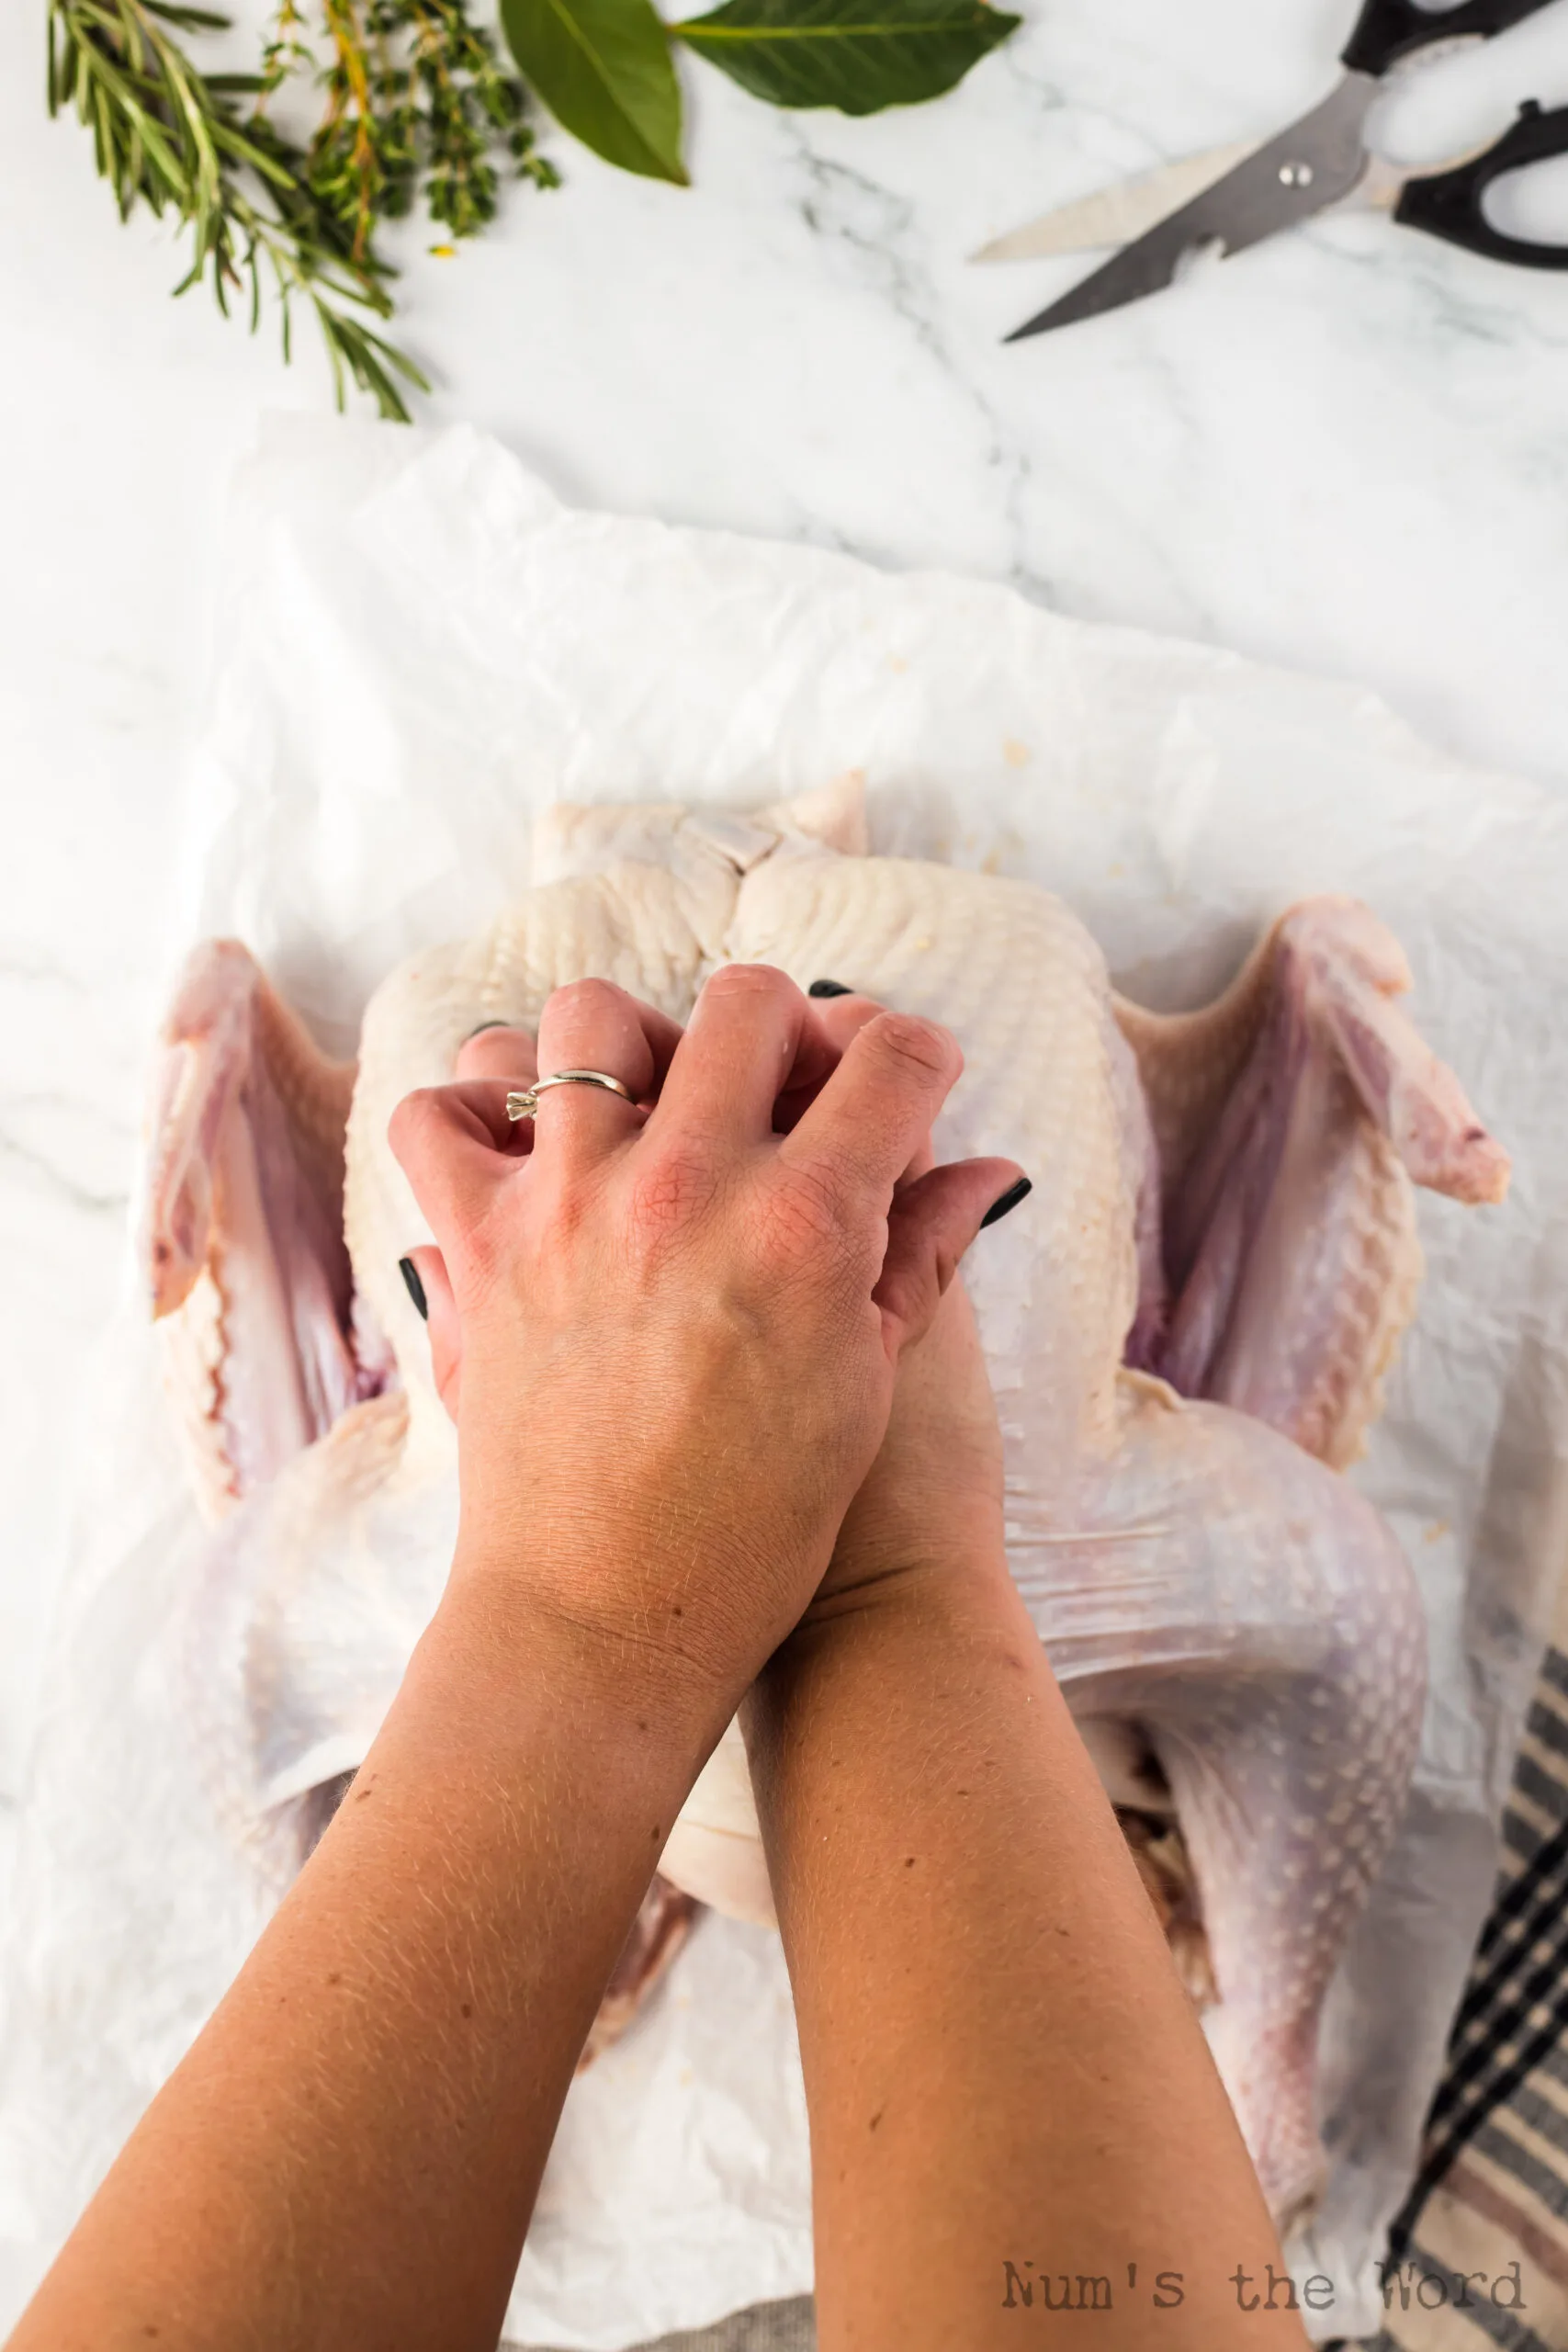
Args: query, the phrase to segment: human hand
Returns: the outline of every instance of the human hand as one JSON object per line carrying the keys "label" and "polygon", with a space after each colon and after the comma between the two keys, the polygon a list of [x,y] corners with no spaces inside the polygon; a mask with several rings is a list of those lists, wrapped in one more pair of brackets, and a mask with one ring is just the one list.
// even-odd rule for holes
{"label": "human hand", "polygon": [[486,1577],[592,1636],[610,1635],[626,1660],[675,1669],[733,1702],[805,1607],[827,1566],[839,1525],[884,1436],[898,1356],[926,1328],[960,1254],[1015,1170],[1000,1159],[959,1163],[899,1184],[962,1067],[956,1045],[934,1023],[869,1012],[840,1046],[822,1015],[783,975],[764,967],[728,967],[708,982],[686,1033],[604,981],[585,981],[557,992],[543,1011],[536,1066],[606,1069],[632,1088],[637,1107],[602,1090],[558,1088],[543,1096],[533,1132],[505,1119],[506,1086],[534,1073],[468,1074],[520,1054],[517,1032],[486,1032],[469,1045],[457,1083],[409,1097],[394,1116],[390,1137],[440,1245],[414,1254],[427,1298],[435,1375],[458,1420],[463,1517],[454,1581]]}
{"label": "human hand", "polygon": [[887,1428],[870,1470],[854,1496],[807,1618],[811,1623],[888,1595],[874,1590],[933,1575],[964,1574],[977,1559],[1004,1559],[1002,1441],[997,1410],[973,1310],[961,1277],[955,1276],[942,1296],[926,1333],[905,1349],[898,1364]]}
{"label": "human hand", "polygon": [[[998,1413],[972,1306],[957,1273],[944,1288],[926,1330],[901,1351],[884,1441],[841,1524],[829,1567],[806,1616],[808,1623],[887,1597],[888,1589],[933,1574],[966,1573],[976,1561],[1005,1558],[1002,1441]],[[866,998],[846,996],[823,1005],[823,1023],[831,1042],[840,1052],[879,1009]],[[912,1183],[934,1164],[927,1141],[902,1181]]]}

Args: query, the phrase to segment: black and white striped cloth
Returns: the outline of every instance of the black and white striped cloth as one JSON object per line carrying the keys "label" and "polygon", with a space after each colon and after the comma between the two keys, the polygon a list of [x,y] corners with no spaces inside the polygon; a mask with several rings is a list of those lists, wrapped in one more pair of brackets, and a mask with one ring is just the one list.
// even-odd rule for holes
{"label": "black and white striped cloth", "polygon": [[1452,2031],[1445,2071],[1429,2116],[1419,2172],[1393,2227],[1382,2286],[1387,2319],[1363,2352],[1481,2352],[1488,2345],[1512,2352],[1568,2352],[1568,1653],[1550,1645],[1543,1660],[1503,1824],[1504,1858],[1498,1886]]}

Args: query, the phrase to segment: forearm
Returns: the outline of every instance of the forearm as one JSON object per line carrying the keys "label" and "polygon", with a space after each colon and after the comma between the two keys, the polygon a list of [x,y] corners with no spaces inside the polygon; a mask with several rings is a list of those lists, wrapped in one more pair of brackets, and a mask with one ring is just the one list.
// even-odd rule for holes
{"label": "forearm", "polygon": [[718,1722],[671,1691],[663,1669],[523,1616],[483,1579],[448,1600],[416,1654],[401,1692],[335,1820],[212,2020],[143,2120],[15,2337],[17,2349],[143,2346],[155,2330],[163,2352],[188,2346],[492,2348],[551,2137],[588,2027],[669,1828]]}
{"label": "forearm", "polygon": [[[746,1726],[761,1818],[796,2001],[812,2134],[819,2326],[825,2352],[941,2343],[957,2352],[1014,2342],[1025,2285],[1039,2308],[1066,2275],[1075,2305],[1112,2295],[1118,2346],[1165,2351],[1303,2341],[1296,2320],[1238,2312],[1230,2273],[1280,2263],[1279,2248],[1228,2104],[1111,1812],[999,1554],[985,1553],[841,1596],[784,1644],[747,1704]],[[1181,2272],[1182,2302],[1155,2295],[1160,2272]]]}

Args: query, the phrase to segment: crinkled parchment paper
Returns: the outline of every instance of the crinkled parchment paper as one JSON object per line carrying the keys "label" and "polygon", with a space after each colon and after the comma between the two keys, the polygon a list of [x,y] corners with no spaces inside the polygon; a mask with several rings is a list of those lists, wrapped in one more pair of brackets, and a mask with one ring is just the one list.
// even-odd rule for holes
{"label": "crinkled parchment paper", "polygon": [[[747,807],[863,770],[878,847],[1037,879],[1080,910],[1130,993],[1171,1007],[1211,993],[1273,912],[1305,891],[1357,891],[1395,928],[1415,966],[1418,1021],[1517,1158],[1509,1204],[1479,1214],[1421,1196],[1428,1283],[1359,1482],[1392,1519],[1416,1564],[1432,1623],[1433,1690],[1411,1815],[1335,1988],[1326,2026],[1325,2126],[1336,2163],[1326,2202],[1298,2261],[1336,2282],[1323,2333],[1355,2335],[1372,2322],[1381,2229],[1402,2192],[1495,1860],[1495,1821],[1562,1547],[1568,1351],[1568,816],[1540,790],[1459,768],[1421,744],[1374,699],[1204,650],[1055,618],[1007,591],[936,574],[888,578],[835,555],[566,510],[505,451],[466,428],[433,435],[281,419],[239,481],[214,697],[189,804],[186,934],[242,934],[335,1046],[348,1048],[366,993],[406,950],[480,925],[527,879],[531,820],[550,799],[686,798]],[[129,1309],[112,1338],[85,1469],[84,1533],[59,1634],[47,1720],[19,1842],[0,2095],[0,2234],[18,2245],[56,2240],[235,1966],[265,1909],[215,1814],[175,1699],[161,1634],[200,1541],[164,1418],[150,1334]],[[810,2283],[806,2129],[785,1974],[774,1939],[709,1917],[627,2041],[574,2086],[519,2278],[510,2334],[600,2352]],[[1042,2211],[1035,2242],[1004,2255],[1071,2268]]]}

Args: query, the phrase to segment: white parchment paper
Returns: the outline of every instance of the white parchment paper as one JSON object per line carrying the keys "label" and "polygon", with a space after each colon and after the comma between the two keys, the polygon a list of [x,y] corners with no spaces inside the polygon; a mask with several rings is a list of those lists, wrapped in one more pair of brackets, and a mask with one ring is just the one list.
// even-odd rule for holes
{"label": "white parchment paper", "polygon": [[[876,847],[1032,877],[1066,896],[1091,925],[1128,992],[1169,1007],[1211,994],[1276,910],[1314,889],[1359,892],[1399,933],[1416,969],[1419,1023],[1517,1158],[1510,1204],[1478,1215],[1422,1196],[1428,1284],[1359,1480],[1407,1544],[1429,1609],[1434,1684],[1408,1823],[1335,1987],[1325,2030],[1325,2126],[1336,2163],[1325,2204],[1295,2259],[1335,2282],[1322,2334],[1354,2335],[1373,2324],[1381,2232],[1402,2195],[1496,1858],[1495,1824],[1563,1546],[1568,1373],[1568,815],[1540,790],[1459,768],[1419,743],[1375,699],[1196,648],[1061,620],[1001,590],[937,574],[888,578],[838,556],[566,510],[502,448],[465,428],[432,435],[291,418],[272,423],[236,491],[213,704],[189,803],[186,918],[169,963],[203,933],[241,934],[335,1047],[348,1049],[367,991],[413,945],[474,930],[526,881],[532,820],[551,800],[687,799],[748,807],[863,770]],[[57,2240],[240,1960],[268,1904],[212,1810],[160,1640],[201,1541],[166,1425],[143,1308],[130,1296],[109,1343],[84,1480],[84,1532],[56,1645],[47,1719],[19,1836],[0,2078],[0,2233],[24,2262]],[[573,2088],[512,2305],[513,2337],[603,2352],[811,2283],[806,2126],[786,1978],[774,1938],[708,1917],[634,2031]],[[1049,2214],[1035,2244],[996,2252],[1053,2267]]]}

